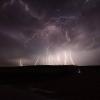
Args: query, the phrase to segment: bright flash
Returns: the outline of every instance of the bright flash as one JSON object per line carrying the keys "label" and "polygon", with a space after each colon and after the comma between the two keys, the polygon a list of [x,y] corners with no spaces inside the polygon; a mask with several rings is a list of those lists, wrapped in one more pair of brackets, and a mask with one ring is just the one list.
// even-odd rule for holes
{"label": "bright flash", "polygon": [[16,62],[17,64],[17,61],[19,66],[30,65],[75,65],[74,59],[73,58],[72,53],[69,49],[68,52],[66,49],[65,51],[63,50],[64,51],[60,50],[57,52],[49,52],[49,51],[46,53],[40,56],[41,55],[37,56],[34,56],[30,58],[25,59],[21,59],[21,58],[17,60],[15,60]]}
{"label": "bright flash", "polygon": [[75,65],[75,63],[72,57],[71,51],[59,51],[61,52],[53,53],[54,54],[49,53],[45,56],[43,58],[41,62],[44,64],[42,65],[71,65],[69,64],[74,65]]}

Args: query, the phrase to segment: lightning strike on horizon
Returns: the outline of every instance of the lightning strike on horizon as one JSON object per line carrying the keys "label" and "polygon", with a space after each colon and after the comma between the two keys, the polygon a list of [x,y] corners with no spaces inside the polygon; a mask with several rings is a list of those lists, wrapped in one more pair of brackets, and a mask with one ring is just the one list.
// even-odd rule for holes
{"label": "lightning strike on horizon", "polygon": [[23,66],[23,63],[21,59],[19,59],[19,66]]}
{"label": "lightning strike on horizon", "polygon": [[73,59],[71,50],[69,50],[69,54],[70,56],[69,57],[71,58],[69,58],[71,62],[72,65],[75,65],[75,63]]}
{"label": "lightning strike on horizon", "polygon": [[39,58],[38,56],[35,60],[34,65],[38,65],[39,63]]}

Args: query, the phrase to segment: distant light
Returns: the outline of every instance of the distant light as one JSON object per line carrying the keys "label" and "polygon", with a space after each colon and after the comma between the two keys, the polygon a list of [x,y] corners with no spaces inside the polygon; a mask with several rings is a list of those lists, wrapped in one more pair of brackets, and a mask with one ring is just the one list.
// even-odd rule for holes
{"label": "distant light", "polygon": [[23,66],[23,64],[22,59],[19,59],[19,66]]}
{"label": "distant light", "polygon": [[75,63],[72,57],[71,52],[66,50],[67,51],[60,51],[56,53],[49,53],[48,51],[48,54],[44,56],[41,60],[41,63],[42,61],[44,66],[45,64],[48,65],[75,65]]}

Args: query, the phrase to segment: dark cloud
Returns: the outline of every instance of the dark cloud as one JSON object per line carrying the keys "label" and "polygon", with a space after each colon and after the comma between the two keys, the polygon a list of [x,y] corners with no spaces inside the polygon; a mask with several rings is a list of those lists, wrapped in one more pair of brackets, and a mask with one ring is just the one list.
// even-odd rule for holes
{"label": "dark cloud", "polygon": [[[91,63],[92,64],[100,64],[100,58],[99,54],[100,44],[99,46],[100,40],[100,10],[100,1],[98,0],[41,0],[1,0],[0,3],[0,59],[5,59],[8,63],[8,59],[12,59],[27,58],[35,55],[40,56],[41,54],[45,54],[46,51],[49,46],[49,50],[53,49],[58,51],[58,48],[66,49],[71,48],[74,53],[75,57],[74,56],[75,61],[78,64],[87,65]],[[82,55],[88,55],[88,60],[86,61],[84,56]],[[89,55],[92,55],[91,58]]]}

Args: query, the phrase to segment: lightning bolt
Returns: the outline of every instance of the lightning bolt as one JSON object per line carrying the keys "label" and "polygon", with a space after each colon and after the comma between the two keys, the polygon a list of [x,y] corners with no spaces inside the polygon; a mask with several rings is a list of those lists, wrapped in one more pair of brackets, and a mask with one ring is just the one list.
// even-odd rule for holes
{"label": "lightning bolt", "polygon": [[19,66],[23,66],[23,63],[21,59],[19,59]]}
{"label": "lightning bolt", "polygon": [[73,59],[71,50],[69,50],[69,58],[71,62],[72,65],[75,65],[75,63]]}

